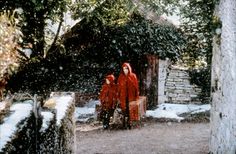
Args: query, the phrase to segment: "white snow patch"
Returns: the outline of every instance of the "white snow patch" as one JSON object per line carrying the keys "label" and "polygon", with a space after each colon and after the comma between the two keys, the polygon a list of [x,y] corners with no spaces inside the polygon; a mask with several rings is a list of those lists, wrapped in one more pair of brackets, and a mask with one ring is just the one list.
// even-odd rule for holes
{"label": "white snow patch", "polygon": [[96,104],[100,104],[100,101],[98,100],[91,100],[87,103],[86,103],[84,107],[76,107],[76,111],[75,114],[76,114],[75,116],[77,121],[81,122],[85,122],[89,120],[91,118],[95,118],[95,108]]}
{"label": "white snow patch", "polygon": [[43,116],[43,120],[42,127],[40,131],[43,131],[48,128],[49,123],[53,118],[54,114],[52,112],[46,111],[42,111],[41,114]]}
{"label": "white snow patch", "polygon": [[166,118],[175,119],[179,121],[183,120],[185,118],[178,116],[184,113],[189,113],[194,114],[203,112],[211,110],[210,109],[210,104],[199,105],[191,104],[171,104],[166,103],[158,105],[158,108],[154,110],[147,110],[146,115],[147,117],[162,118]]}
{"label": "white snow patch", "polygon": [[84,122],[85,122],[91,118],[95,117],[94,116],[95,110],[95,108],[81,107],[76,107],[76,117],[77,121]]}
{"label": "white snow patch", "polygon": [[24,103],[20,103],[14,104],[10,107],[10,111],[13,112],[10,116],[4,118],[3,122],[4,123],[0,125],[0,149],[2,149],[7,142],[10,141],[10,138],[12,135],[17,129],[17,124],[24,119],[29,116],[32,109],[32,103],[34,103],[30,100],[28,101],[24,101]]}
{"label": "white snow patch", "polygon": [[85,107],[92,108],[96,108],[94,107],[98,104],[100,104],[100,100],[90,100],[89,102],[85,104]]}
{"label": "white snow patch", "polygon": [[201,113],[206,111],[210,111],[211,107],[210,104],[204,104],[206,105],[201,105],[198,109],[198,110],[193,111],[191,114]]}
{"label": "white snow patch", "polygon": [[146,115],[148,117],[162,118],[166,118],[175,119],[179,121],[183,120],[184,119],[183,117],[179,117],[176,113],[177,112],[173,111],[160,110],[157,109],[153,111],[151,110],[147,110]]}
{"label": "white snow patch", "polygon": [[[184,113],[188,113],[195,114],[208,111],[210,110],[210,104],[199,105],[193,104],[173,104],[166,103],[158,105],[158,108],[154,110],[148,110],[146,111],[146,115],[147,117],[162,118],[175,119],[178,121],[180,121],[184,119],[184,117],[178,116]],[[96,104],[98,104],[101,102],[98,100],[91,100],[93,101],[89,101],[84,107],[76,107],[75,118],[76,116],[77,121],[84,122],[85,122],[91,118],[94,118],[95,114],[95,108]]]}
{"label": "white snow patch", "polygon": [[54,96],[53,99],[55,100],[56,104],[55,108],[57,113],[56,112],[57,125],[59,125],[61,121],[61,120],[65,115],[67,109],[70,104],[71,102],[72,104],[73,97],[69,95],[65,95],[67,96]]}

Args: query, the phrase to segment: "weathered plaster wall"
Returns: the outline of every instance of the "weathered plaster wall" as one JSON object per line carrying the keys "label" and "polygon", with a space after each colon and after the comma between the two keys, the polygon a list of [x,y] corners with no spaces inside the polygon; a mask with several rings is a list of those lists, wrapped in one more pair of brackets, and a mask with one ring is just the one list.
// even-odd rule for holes
{"label": "weathered plaster wall", "polygon": [[210,148],[210,152],[214,154],[236,154],[236,91],[236,17],[236,0],[220,0],[219,10],[216,9],[216,15],[219,15],[220,19],[222,23],[221,35],[216,35],[214,39],[214,44],[212,64],[212,80],[211,84],[212,88],[212,98],[211,121],[211,129]]}
{"label": "weathered plaster wall", "polygon": [[166,102],[167,100],[167,98],[165,94],[165,85],[167,77],[167,71],[170,64],[169,60],[163,60],[159,59],[159,64],[158,79],[158,104],[161,104]]}

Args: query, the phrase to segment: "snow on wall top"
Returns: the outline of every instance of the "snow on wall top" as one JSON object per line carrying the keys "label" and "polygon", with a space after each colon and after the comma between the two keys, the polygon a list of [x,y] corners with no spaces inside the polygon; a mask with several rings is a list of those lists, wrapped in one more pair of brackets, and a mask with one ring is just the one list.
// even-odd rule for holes
{"label": "snow on wall top", "polygon": [[66,111],[68,107],[69,106],[70,106],[73,101],[73,96],[69,95],[64,95],[66,96],[53,96],[52,99],[54,99],[56,103],[55,110],[56,108],[57,115],[56,113],[57,125],[61,124],[60,123],[62,118],[63,119],[64,118]]}
{"label": "snow on wall top", "polygon": [[40,131],[43,131],[48,128],[49,123],[53,118],[54,114],[52,112],[46,111],[42,111],[41,114],[43,117],[42,127],[41,127]]}
{"label": "snow on wall top", "polygon": [[14,104],[10,107],[10,111],[13,112],[10,116],[4,118],[3,122],[4,123],[0,125],[0,151],[9,140],[10,142],[10,138],[12,135],[17,129],[17,124],[30,115],[33,105],[32,107],[33,101],[31,100],[26,100],[28,101],[24,101],[24,103],[21,102]]}

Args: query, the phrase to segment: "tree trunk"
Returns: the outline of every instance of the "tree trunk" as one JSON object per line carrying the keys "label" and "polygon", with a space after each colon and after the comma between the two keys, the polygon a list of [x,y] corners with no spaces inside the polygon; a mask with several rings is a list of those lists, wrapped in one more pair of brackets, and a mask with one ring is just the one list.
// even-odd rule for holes
{"label": "tree trunk", "polygon": [[[25,38],[23,39],[28,43],[34,44],[33,45],[33,51],[32,56],[36,56],[43,57],[45,42],[44,36],[45,34],[44,32],[46,24],[45,21],[45,12],[41,11],[31,10],[31,12],[26,14],[24,14],[25,18],[26,25],[22,27],[22,30]],[[27,7],[29,6],[24,6]]]}
{"label": "tree trunk", "polygon": [[142,62],[141,66],[139,67],[144,68],[141,70],[140,81],[141,81],[140,86],[140,94],[146,96],[147,96],[147,108],[150,109],[151,109],[157,106],[158,104],[158,66],[159,68],[158,64],[159,60],[157,56],[151,55],[147,55]]}
{"label": "tree trunk", "polygon": [[45,12],[42,10],[37,12],[36,11],[36,16],[37,28],[35,33],[35,37],[37,40],[36,48],[35,48],[37,56],[42,57],[43,57],[44,53],[45,41],[45,32],[44,32],[46,24],[45,21],[46,20],[44,16],[45,16]]}
{"label": "tree trunk", "polygon": [[214,38],[214,42],[212,64],[212,70],[211,93],[212,98],[211,121],[211,128],[210,149],[210,153],[217,154],[236,154],[236,91],[236,8],[236,0],[221,0],[219,6],[219,18],[222,24],[221,35],[218,33]]}

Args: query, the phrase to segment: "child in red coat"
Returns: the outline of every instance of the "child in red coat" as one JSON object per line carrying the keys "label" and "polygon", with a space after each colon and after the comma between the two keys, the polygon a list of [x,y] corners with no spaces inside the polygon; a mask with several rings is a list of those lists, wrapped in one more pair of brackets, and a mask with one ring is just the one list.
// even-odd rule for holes
{"label": "child in red coat", "polygon": [[105,77],[105,82],[102,87],[99,98],[101,103],[102,109],[102,110],[103,128],[105,129],[109,128],[109,126],[110,118],[113,114],[117,99],[116,94],[117,89],[116,86],[115,81],[115,77],[113,75],[109,75]]}

